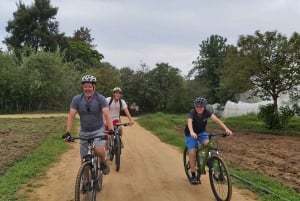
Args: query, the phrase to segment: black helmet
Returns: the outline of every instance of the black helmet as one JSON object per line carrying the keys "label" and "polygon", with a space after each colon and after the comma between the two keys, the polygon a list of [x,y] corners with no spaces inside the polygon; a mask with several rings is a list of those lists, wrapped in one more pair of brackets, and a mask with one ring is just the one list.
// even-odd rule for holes
{"label": "black helmet", "polygon": [[96,84],[96,78],[94,76],[90,75],[84,75],[81,80],[82,84],[87,83],[91,83]]}
{"label": "black helmet", "polygon": [[195,99],[194,104],[196,106],[206,106],[207,102],[207,100],[206,99],[202,97],[199,97]]}

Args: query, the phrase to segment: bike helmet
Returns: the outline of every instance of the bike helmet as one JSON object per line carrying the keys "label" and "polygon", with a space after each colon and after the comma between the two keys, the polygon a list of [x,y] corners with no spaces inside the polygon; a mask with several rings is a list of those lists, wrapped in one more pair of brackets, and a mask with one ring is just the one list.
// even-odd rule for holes
{"label": "bike helmet", "polygon": [[206,106],[207,102],[207,100],[206,99],[202,97],[199,97],[195,99],[194,104],[196,106]]}
{"label": "bike helmet", "polygon": [[96,84],[96,78],[94,76],[90,75],[85,75],[83,76],[81,82],[82,80],[82,84],[87,83],[91,83]]}
{"label": "bike helmet", "polygon": [[116,92],[122,92],[122,91],[120,87],[116,87],[113,89],[113,93]]}

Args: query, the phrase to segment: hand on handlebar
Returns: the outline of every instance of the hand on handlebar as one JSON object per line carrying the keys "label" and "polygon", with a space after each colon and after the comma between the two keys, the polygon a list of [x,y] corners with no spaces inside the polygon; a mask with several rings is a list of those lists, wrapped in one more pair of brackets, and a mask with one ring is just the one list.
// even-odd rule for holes
{"label": "hand on handlebar", "polygon": [[227,136],[232,136],[233,134],[231,130],[227,129],[226,128],[225,132]]}
{"label": "hand on handlebar", "polygon": [[115,132],[115,131],[111,129],[111,130],[105,132],[109,135],[113,135]]}
{"label": "hand on handlebar", "polygon": [[64,139],[64,141],[71,142],[75,141],[74,140],[74,139],[69,132],[66,132],[63,136],[62,134],[62,139]]}
{"label": "hand on handlebar", "polygon": [[191,137],[195,139],[197,139],[197,137],[198,137],[196,133],[192,132],[191,134],[190,132]]}

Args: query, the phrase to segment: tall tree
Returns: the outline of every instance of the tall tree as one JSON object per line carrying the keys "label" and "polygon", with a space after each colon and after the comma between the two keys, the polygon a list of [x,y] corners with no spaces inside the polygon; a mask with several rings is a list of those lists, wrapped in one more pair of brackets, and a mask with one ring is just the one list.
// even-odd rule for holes
{"label": "tall tree", "polygon": [[59,42],[63,40],[64,34],[60,34],[58,29],[59,23],[55,19],[55,15],[57,14],[58,8],[54,7],[50,4],[50,0],[35,0],[31,6],[27,6],[20,1],[17,4],[17,10],[13,14],[14,17],[13,20],[9,20],[6,28],[6,32],[11,33],[11,36],[6,37],[4,41],[8,48],[15,50],[19,57],[22,52],[18,52],[24,47],[28,47],[34,49],[36,52],[40,50],[51,51],[55,51],[59,44]]}
{"label": "tall tree", "polygon": [[149,100],[151,100],[151,104],[153,104],[154,108],[158,109],[160,111],[167,111],[170,103],[174,94],[171,92],[174,92],[174,89],[179,88],[182,84],[183,79],[180,75],[180,70],[171,66],[167,63],[157,63],[156,68],[148,72],[149,77],[147,89],[150,95]]}
{"label": "tall tree", "polygon": [[254,61],[246,55],[241,52],[239,52],[237,47],[230,45],[227,49],[227,54],[226,58],[224,62],[224,67],[221,71],[220,88],[218,95],[222,103],[226,102],[228,100],[234,101],[238,101],[238,97],[236,95],[244,92],[250,89],[252,85],[249,79],[255,71],[256,66]]}
{"label": "tall tree", "polygon": [[195,73],[197,78],[200,78],[202,84],[210,89],[208,96],[209,101],[214,102],[219,101],[217,96],[220,82],[220,69],[222,69],[225,56],[226,56],[226,43],[227,39],[217,35],[211,35],[207,40],[203,41],[200,46],[199,55],[195,61],[193,61],[194,66],[192,70],[191,70],[189,74]]}
{"label": "tall tree", "polygon": [[247,68],[252,70],[252,75],[249,80],[252,84],[253,95],[256,95],[260,97],[264,100],[268,100],[272,99],[274,103],[274,109],[276,113],[278,110],[278,98],[281,93],[296,92],[299,94],[297,87],[300,83],[300,36],[298,33],[294,33],[289,39],[287,37],[276,31],[268,31],[264,33],[260,33],[260,31],[256,31],[254,35],[240,36],[238,43],[238,47],[240,54],[247,56],[250,60],[254,61]]}
{"label": "tall tree", "polygon": [[91,32],[90,34],[91,30],[92,29],[88,29],[87,27],[80,27],[80,29],[74,31],[73,38],[76,41],[83,41],[89,44],[90,46],[94,48],[96,46],[92,43],[94,39],[93,37],[92,39]]}

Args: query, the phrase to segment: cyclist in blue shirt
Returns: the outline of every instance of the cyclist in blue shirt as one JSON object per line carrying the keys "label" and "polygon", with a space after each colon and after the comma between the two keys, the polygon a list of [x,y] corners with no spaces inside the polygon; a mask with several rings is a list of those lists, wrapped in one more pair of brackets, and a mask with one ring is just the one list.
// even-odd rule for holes
{"label": "cyclist in blue shirt", "polygon": [[[62,137],[66,139],[71,139],[71,135],[70,133],[72,129],[74,118],[78,112],[80,119],[80,130],[79,135],[83,138],[91,138],[97,136],[101,136],[105,135],[104,119],[109,130],[113,130],[112,118],[111,118],[107,101],[106,101],[105,97],[100,94],[95,92],[96,84],[96,78],[90,75],[86,75],[82,77],[83,93],[77,95],[73,97],[70,107],[69,114],[67,119],[66,132]],[[95,152],[100,158],[103,164],[103,173],[108,174],[110,170],[108,165],[105,159],[105,150],[106,140],[102,140],[101,138],[95,138],[94,142],[95,144]],[[80,149],[81,159],[83,160],[88,151],[87,145],[87,141],[81,140],[80,145]]]}

